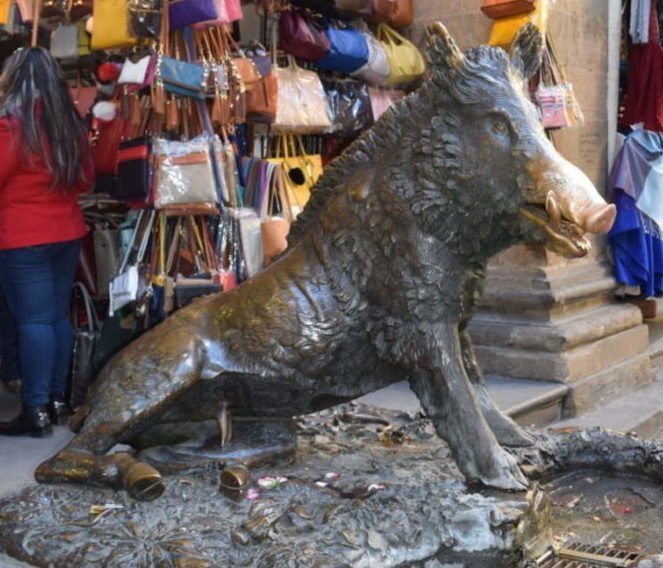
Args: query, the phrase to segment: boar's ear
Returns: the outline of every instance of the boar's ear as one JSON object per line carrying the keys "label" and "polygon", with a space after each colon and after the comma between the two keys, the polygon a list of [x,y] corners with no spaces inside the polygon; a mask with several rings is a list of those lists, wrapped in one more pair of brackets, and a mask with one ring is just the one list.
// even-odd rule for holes
{"label": "boar's ear", "polygon": [[456,71],[464,65],[464,56],[444,25],[441,22],[437,21],[430,24],[427,29],[428,57],[431,69],[431,73],[434,80],[442,75],[446,75],[450,71]]}
{"label": "boar's ear", "polygon": [[538,70],[541,64],[543,48],[543,37],[538,27],[531,23],[528,23],[520,30],[513,43],[510,52],[511,64],[520,71],[525,79],[530,79]]}

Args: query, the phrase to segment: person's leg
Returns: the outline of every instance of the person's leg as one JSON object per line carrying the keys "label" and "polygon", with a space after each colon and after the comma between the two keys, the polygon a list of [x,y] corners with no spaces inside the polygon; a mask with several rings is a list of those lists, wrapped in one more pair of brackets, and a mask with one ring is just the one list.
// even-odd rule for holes
{"label": "person's leg", "polygon": [[19,392],[18,390],[14,390],[16,386],[20,387],[20,375],[18,357],[18,351],[17,330],[12,316],[9,310],[5,296],[0,286],[0,379],[6,389],[12,392]]}
{"label": "person's leg", "polygon": [[50,432],[50,421],[45,407],[49,403],[50,383],[54,366],[57,346],[54,326],[55,318],[55,285],[51,260],[52,244],[0,251],[0,278],[9,308],[17,327],[19,348],[19,360],[22,379],[22,390],[23,412],[16,420],[0,425],[0,433],[13,435],[22,434],[42,435]]}
{"label": "person's leg", "polygon": [[55,278],[55,319],[54,326],[56,338],[56,354],[50,384],[50,391],[51,397],[62,397],[65,393],[71,362],[73,347],[73,331],[70,316],[70,305],[71,293],[80,254],[81,244],[80,239],[63,243],[58,243],[52,261]]}

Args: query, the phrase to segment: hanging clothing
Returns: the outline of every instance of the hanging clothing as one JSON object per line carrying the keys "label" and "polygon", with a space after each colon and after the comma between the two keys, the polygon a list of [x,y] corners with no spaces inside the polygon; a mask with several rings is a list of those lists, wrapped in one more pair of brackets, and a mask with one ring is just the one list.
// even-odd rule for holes
{"label": "hanging clothing", "polygon": [[629,33],[633,44],[646,44],[649,40],[649,27],[651,8],[651,0],[632,0],[631,4]]}
{"label": "hanging clothing", "polygon": [[642,293],[647,296],[663,295],[663,134],[644,130],[636,130],[628,136],[618,154],[609,179],[608,197],[617,207],[617,218],[608,236],[613,252],[616,278],[621,283],[632,286],[640,286]]}
{"label": "hanging clothing", "polygon": [[642,123],[645,129],[655,131],[663,131],[663,49],[660,45],[660,33],[656,3],[652,1],[649,12],[649,38],[646,44],[632,44],[629,50],[628,83],[624,114],[620,126],[627,128],[632,125]]}

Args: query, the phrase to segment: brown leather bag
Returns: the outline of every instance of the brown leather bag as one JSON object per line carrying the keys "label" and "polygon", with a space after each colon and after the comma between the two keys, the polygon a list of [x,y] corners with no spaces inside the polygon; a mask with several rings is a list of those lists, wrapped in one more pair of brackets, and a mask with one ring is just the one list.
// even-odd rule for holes
{"label": "brown leather bag", "polygon": [[391,27],[397,29],[401,29],[411,25],[414,17],[413,0],[395,0],[393,9],[392,10],[392,14],[388,22]]}
{"label": "brown leather bag", "polygon": [[495,19],[525,14],[535,10],[536,6],[536,0],[482,0],[481,10],[489,17]]}
{"label": "brown leather bag", "polygon": [[273,122],[276,116],[278,91],[278,80],[275,74],[271,73],[262,79],[246,91],[246,118],[248,122],[269,123]]}

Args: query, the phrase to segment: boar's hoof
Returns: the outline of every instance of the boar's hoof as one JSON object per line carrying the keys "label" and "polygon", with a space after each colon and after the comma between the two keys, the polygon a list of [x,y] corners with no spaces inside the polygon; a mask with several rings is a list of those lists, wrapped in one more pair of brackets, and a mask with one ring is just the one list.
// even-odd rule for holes
{"label": "boar's hoof", "polygon": [[123,486],[134,499],[144,501],[151,501],[159,497],[165,489],[160,473],[151,466],[140,462],[136,462],[129,468],[124,477],[123,482]]}
{"label": "boar's hoof", "polygon": [[500,449],[500,451],[494,453],[486,472],[479,476],[480,481],[487,486],[499,489],[514,491],[522,491],[528,488],[529,482],[519,468],[515,457],[505,451]]}

